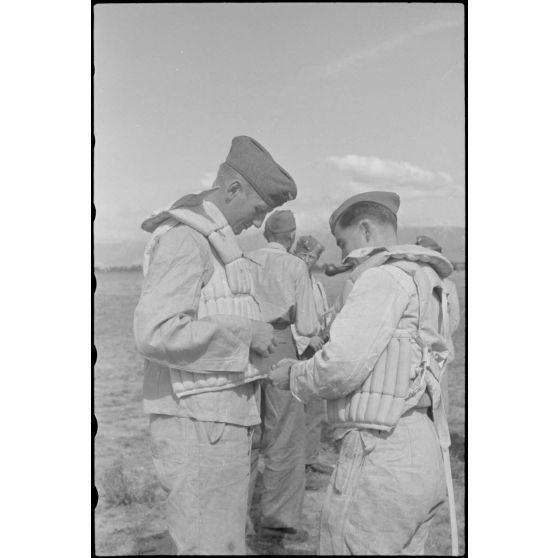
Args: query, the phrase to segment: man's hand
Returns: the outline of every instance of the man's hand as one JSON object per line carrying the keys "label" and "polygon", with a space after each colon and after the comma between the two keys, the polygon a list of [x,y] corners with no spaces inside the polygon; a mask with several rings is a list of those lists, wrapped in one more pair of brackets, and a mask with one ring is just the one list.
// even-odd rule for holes
{"label": "man's hand", "polygon": [[290,367],[300,361],[294,359],[287,358],[282,360],[273,366],[269,374],[268,378],[271,382],[273,386],[279,389],[286,390],[290,389]]}
{"label": "man's hand", "polygon": [[318,336],[313,336],[310,340],[308,344],[309,347],[313,349],[314,353],[318,351],[323,347],[324,343],[324,342],[322,338]]}
{"label": "man's hand", "polygon": [[252,326],[252,338],[250,348],[252,351],[263,357],[268,357],[275,349],[276,343],[273,337],[273,327],[268,323],[256,320],[251,320]]}

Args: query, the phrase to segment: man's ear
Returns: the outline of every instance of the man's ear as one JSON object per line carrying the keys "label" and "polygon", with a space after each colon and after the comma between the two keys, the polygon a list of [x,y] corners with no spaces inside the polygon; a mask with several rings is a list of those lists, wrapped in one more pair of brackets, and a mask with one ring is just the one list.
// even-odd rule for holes
{"label": "man's ear", "polygon": [[363,235],[366,240],[366,242],[370,242],[370,241],[374,236],[374,230],[371,223],[368,219],[363,219],[359,224],[359,229],[360,231]]}
{"label": "man's ear", "polygon": [[242,184],[238,181],[235,180],[228,185],[227,184],[226,191],[226,195],[225,197],[227,202],[229,202],[233,200],[238,194],[238,193],[242,191]]}

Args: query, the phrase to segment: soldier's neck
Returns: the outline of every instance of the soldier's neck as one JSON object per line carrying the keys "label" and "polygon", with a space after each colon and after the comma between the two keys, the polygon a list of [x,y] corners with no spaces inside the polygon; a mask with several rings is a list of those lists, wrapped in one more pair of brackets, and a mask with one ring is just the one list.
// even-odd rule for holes
{"label": "soldier's neck", "polygon": [[386,230],[384,231],[376,231],[376,233],[369,243],[370,246],[379,247],[384,247],[397,245],[398,241],[396,233],[390,230]]}

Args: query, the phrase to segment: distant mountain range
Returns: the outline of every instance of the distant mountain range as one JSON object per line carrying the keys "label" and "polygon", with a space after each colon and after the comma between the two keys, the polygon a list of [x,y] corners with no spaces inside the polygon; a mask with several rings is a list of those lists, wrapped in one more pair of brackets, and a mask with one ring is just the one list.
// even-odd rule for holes
{"label": "distant mountain range", "polygon": [[[465,229],[461,227],[406,227],[399,230],[399,239],[401,244],[414,244],[417,235],[427,235],[435,239],[443,248],[443,252],[452,262],[465,262]],[[116,242],[107,242],[99,241],[94,243],[94,253],[95,267],[102,269],[114,267],[126,267],[141,265],[143,252],[148,238],[147,233],[144,241],[135,240]],[[326,248],[319,262],[338,262],[340,258],[340,252],[336,245],[333,236],[327,232],[301,231],[300,234],[312,234],[322,242]],[[248,251],[264,246],[266,242],[261,231],[247,231],[240,236],[240,243],[243,250]]]}

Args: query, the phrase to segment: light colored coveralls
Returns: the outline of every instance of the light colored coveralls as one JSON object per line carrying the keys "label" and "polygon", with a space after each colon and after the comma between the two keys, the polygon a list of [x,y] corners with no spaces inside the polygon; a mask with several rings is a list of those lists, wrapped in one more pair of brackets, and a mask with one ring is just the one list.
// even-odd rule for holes
{"label": "light colored coveralls", "polygon": [[[415,407],[403,415],[391,431],[373,429],[363,424],[343,427],[342,420],[336,419],[336,437],[342,437],[340,454],[328,488],[321,515],[319,542],[320,554],[360,555],[423,554],[430,522],[437,508],[443,503],[446,493],[441,452],[433,422],[427,417],[426,408]],[[294,396],[306,401],[317,396],[328,401],[328,420],[330,416],[330,405],[353,393],[361,391],[384,350],[396,330],[416,331],[418,321],[418,294],[413,280],[403,274],[395,275],[387,271],[387,264],[365,270],[357,279],[330,328],[330,340],[313,358],[292,365],[289,385]],[[428,315],[429,326],[437,329],[437,321]],[[346,406],[342,413],[350,413]]]}
{"label": "light colored coveralls", "polygon": [[[314,399],[304,404],[305,415],[306,435],[306,465],[310,465],[317,462],[320,450],[321,428],[322,422],[325,416],[325,401],[318,399]],[[313,294],[320,323],[320,332],[325,331],[329,326],[329,306],[325,289],[322,283],[311,274],[312,288]],[[297,353],[300,358],[308,347],[310,337],[303,336],[298,333],[295,325],[291,325],[291,330],[296,343]]]}
{"label": "light colored coveralls", "polygon": [[[178,397],[173,389],[171,371],[195,371],[208,378],[211,373],[242,372],[248,366],[252,332],[250,319],[238,316],[230,317],[207,316],[199,319],[200,290],[212,277],[215,265],[210,244],[204,236],[187,225],[178,224],[163,234],[154,249],[134,318],[134,329],[138,350],[146,357],[144,379],[144,411],[150,415],[151,448],[157,474],[168,495],[166,510],[168,528],[178,554],[245,554],[245,523],[249,485],[252,428],[260,422],[256,393],[258,381],[233,387]],[[191,209],[203,213],[197,205]]]}
{"label": "light colored coveralls", "polygon": [[[280,390],[264,382],[262,386],[261,403],[262,430],[260,440],[255,435],[252,450],[252,472],[250,496],[251,501],[257,473],[258,453],[262,452],[264,457],[263,488],[261,499],[261,526],[276,528],[299,528],[301,519],[305,481],[305,429],[304,406],[287,391]],[[290,327],[294,323],[299,331],[308,336],[318,334],[319,322],[312,292],[312,286],[306,265],[300,258],[288,253],[283,245],[271,241],[266,247],[249,253],[247,257],[256,263],[253,267],[256,280],[258,299],[262,308],[263,319],[273,325],[277,346],[274,353],[266,360],[262,371],[268,371],[275,363],[284,358],[296,358],[296,349]]]}

